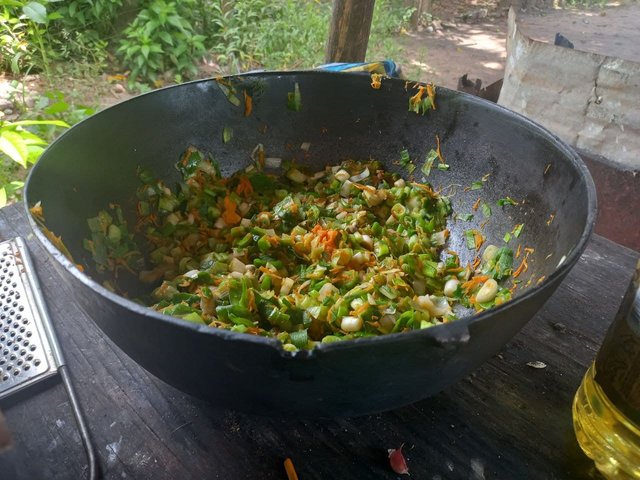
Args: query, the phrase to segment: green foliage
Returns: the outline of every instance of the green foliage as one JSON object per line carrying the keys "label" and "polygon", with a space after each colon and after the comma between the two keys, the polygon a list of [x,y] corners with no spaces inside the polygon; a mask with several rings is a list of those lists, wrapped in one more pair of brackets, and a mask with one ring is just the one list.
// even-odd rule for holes
{"label": "green foliage", "polygon": [[234,67],[240,71],[259,66],[271,69],[306,68],[322,62],[327,35],[331,8],[331,2],[284,0],[247,0],[240,2],[210,2],[208,6],[209,28],[209,46],[220,64]]}
{"label": "green foliage", "polygon": [[4,6],[0,12],[0,69],[3,71],[10,71],[17,75],[23,69],[25,65],[30,64],[33,51],[29,43],[27,33],[27,25],[11,8]]}
{"label": "green foliage", "polygon": [[23,66],[30,70],[34,67],[44,69],[48,74],[50,62],[44,40],[49,21],[57,18],[56,14],[48,13],[45,4],[37,1],[11,0],[0,0],[0,4],[3,10],[0,19],[4,32],[0,38],[0,52],[8,57],[0,61],[3,65],[9,61],[11,71],[18,73]]}
{"label": "green foliage", "polygon": [[205,53],[204,41],[206,37],[194,33],[192,26],[179,12],[177,8],[177,2],[169,2],[162,0],[153,0],[148,8],[142,9],[135,19],[124,31],[125,38],[120,41],[120,45],[117,51],[126,67],[131,70],[130,78],[135,81],[138,77],[148,81],[155,81],[161,73],[172,70],[178,75],[188,75],[195,76],[197,72],[197,62]]}
{"label": "green foliage", "polygon": [[[8,177],[13,177],[15,173],[15,165],[11,166],[11,161],[25,169],[37,161],[47,144],[46,140],[29,130],[28,127],[40,126],[61,127],[69,127],[65,122],[58,120],[26,120],[14,122],[0,122],[0,159],[7,168],[3,169],[4,176],[9,173]],[[23,182],[19,180],[6,180],[0,177],[1,182],[0,189],[0,207],[6,205],[8,198],[15,195],[19,189],[23,186]]]}
{"label": "green foliage", "polygon": [[115,35],[115,23],[122,4],[122,0],[73,0],[54,3],[55,8],[54,13],[59,19],[49,27],[49,34],[50,48],[55,54],[57,60],[72,61],[80,63],[89,63],[104,68],[107,64],[109,39]]}

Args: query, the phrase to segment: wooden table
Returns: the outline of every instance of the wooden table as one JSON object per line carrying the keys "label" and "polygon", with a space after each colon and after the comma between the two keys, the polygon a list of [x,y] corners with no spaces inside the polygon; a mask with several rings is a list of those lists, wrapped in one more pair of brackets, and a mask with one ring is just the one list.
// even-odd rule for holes
{"label": "wooden table", "polygon": [[[398,477],[388,468],[387,449],[403,445],[413,479],[560,479],[601,478],[575,442],[571,419],[571,401],[585,371],[595,355],[630,280],[639,254],[595,235],[577,265],[541,311],[504,349],[470,376],[435,397],[390,412],[360,418],[319,421],[267,419],[218,409],[184,394],[148,374],[111,343],[71,300],[73,292],[57,276],[50,261],[31,235],[20,204],[0,210],[0,234],[4,239],[19,235],[26,239],[36,264],[45,297],[100,456],[105,479],[287,479],[281,462],[291,456],[301,479],[393,479]],[[86,475],[86,460],[63,387],[58,383],[3,408],[14,437],[14,448],[0,455],[0,479],[79,479]],[[526,365],[534,360],[546,363],[546,368],[536,369]]]}

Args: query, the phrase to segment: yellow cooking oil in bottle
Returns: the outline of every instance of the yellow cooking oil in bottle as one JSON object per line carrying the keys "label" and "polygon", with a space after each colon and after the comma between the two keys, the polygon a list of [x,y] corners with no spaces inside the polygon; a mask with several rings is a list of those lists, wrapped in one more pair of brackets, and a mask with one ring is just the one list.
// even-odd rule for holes
{"label": "yellow cooking oil in bottle", "polygon": [[573,408],[573,420],[575,433],[581,448],[595,463],[597,468],[606,479],[627,480],[640,480],[640,274],[640,263],[639,261],[635,280],[630,286],[618,312],[593,363],[586,373],[574,399]]}

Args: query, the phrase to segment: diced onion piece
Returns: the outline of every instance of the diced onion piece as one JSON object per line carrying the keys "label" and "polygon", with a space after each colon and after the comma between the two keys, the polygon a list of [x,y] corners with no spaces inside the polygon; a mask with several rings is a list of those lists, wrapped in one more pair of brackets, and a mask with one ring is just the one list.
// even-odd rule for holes
{"label": "diced onion piece", "polygon": [[346,170],[342,169],[336,172],[334,176],[338,181],[343,182],[349,179],[350,178],[350,174]]}
{"label": "diced onion piece", "polygon": [[405,180],[401,178],[394,182],[394,186],[400,188],[404,187],[406,184]]}
{"label": "diced onion piece", "polygon": [[379,321],[381,329],[387,333],[391,331],[395,325],[396,320],[395,315],[391,314],[385,314]]}
{"label": "diced onion piece", "polygon": [[498,289],[498,285],[496,280],[490,278],[485,282],[476,295],[476,301],[479,303],[483,303],[491,301],[495,299]]}
{"label": "diced onion piece", "polygon": [[370,176],[370,172],[368,168],[365,168],[361,173],[353,176],[349,179],[353,182],[360,182]]}
{"label": "diced onion piece", "polygon": [[311,145],[310,142],[305,142],[301,144],[300,149],[306,152],[309,151]]}
{"label": "diced onion piece", "polygon": [[280,296],[284,296],[289,294],[294,284],[294,280],[290,278],[287,277],[282,280],[282,282],[280,290]]}
{"label": "diced onion piece", "polygon": [[491,245],[487,245],[482,255],[482,259],[484,262],[488,262],[494,259],[495,259],[496,256],[499,249],[497,246],[490,244]]}
{"label": "diced onion piece", "polygon": [[238,205],[238,210],[241,216],[243,216],[250,210],[251,206],[250,204],[246,202],[243,202]]}
{"label": "diced onion piece", "polygon": [[369,207],[374,207],[380,205],[386,198],[386,192],[379,190],[370,191],[368,188],[363,191],[363,196]]}
{"label": "diced onion piece", "polygon": [[318,300],[321,301],[339,291],[334,285],[330,283],[326,283],[320,288],[318,296]]}
{"label": "diced onion piece", "polygon": [[236,257],[233,257],[230,262],[229,264],[229,268],[231,272],[238,272],[242,274],[246,273],[246,265]]}
{"label": "diced onion piece", "polygon": [[214,225],[215,228],[220,229],[224,228],[227,226],[222,217],[219,217],[216,221]]}
{"label": "diced onion piece", "polygon": [[452,297],[455,293],[458,287],[459,283],[460,283],[458,279],[452,278],[447,281],[444,286],[444,294],[448,297]]}
{"label": "diced onion piece", "polygon": [[280,158],[274,157],[270,157],[265,159],[265,167],[273,169],[280,168],[282,164],[282,159]]}
{"label": "diced onion piece", "polygon": [[199,270],[194,270],[196,269],[192,270],[191,270],[183,274],[183,276],[192,279],[194,279],[198,277]]}
{"label": "diced onion piece", "polygon": [[438,232],[435,232],[431,237],[432,243],[436,246],[443,246],[446,244],[447,234],[447,229]]}
{"label": "diced onion piece", "polygon": [[286,174],[287,178],[296,183],[303,183],[307,180],[307,176],[298,170],[298,169],[294,167],[290,169],[289,169]]}
{"label": "diced onion piece", "polygon": [[179,221],[179,216],[174,213],[170,213],[172,214],[167,215],[166,219],[167,223],[169,223],[173,225],[176,225]]}
{"label": "diced onion piece", "polygon": [[250,227],[252,222],[251,221],[250,219],[244,218],[243,218],[240,223],[241,226],[246,227]]}
{"label": "diced onion piece", "polygon": [[341,188],[340,192],[341,196],[346,197],[350,195],[352,188],[353,183],[349,180],[345,180]]}
{"label": "diced onion piece", "polygon": [[344,316],[341,321],[341,329],[346,332],[357,332],[361,330],[363,326],[363,322],[362,318],[358,317],[350,316]]}
{"label": "diced onion piece", "polygon": [[438,317],[446,315],[452,313],[452,310],[445,297],[439,297],[431,295],[426,295],[422,296],[418,296],[416,299],[416,305],[420,308],[427,311],[434,316]]}

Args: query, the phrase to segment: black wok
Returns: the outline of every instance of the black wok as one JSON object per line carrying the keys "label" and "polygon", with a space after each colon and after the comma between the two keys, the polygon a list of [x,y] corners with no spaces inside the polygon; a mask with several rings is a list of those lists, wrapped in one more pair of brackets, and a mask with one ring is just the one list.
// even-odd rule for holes
{"label": "black wok", "polygon": [[[75,300],[82,305],[111,340],[148,371],[181,390],[226,407],[260,414],[315,416],[352,416],[394,408],[436,393],[467,374],[500,349],[534,315],[576,262],[591,232],[595,216],[595,190],[586,168],[574,151],[540,126],[518,115],[473,96],[437,88],[437,109],[422,116],[408,111],[408,99],[417,91],[403,80],[384,79],[380,90],[371,88],[368,76],[321,72],[253,73],[229,78],[242,102],[234,106],[215,80],[204,80],[155,91],[116,105],[73,127],[48,148],[30,175],[25,192],[27,207],[41,200],[48,228],[61,237],[76,261],[87,267],[84,274],[68,261],[32,221],[36,235],[55,260],[62,278],[74,286]],[[81,241],[90,234],[85,220],[113,201],[120,204],[133,220],[137,166],[148,168],[169,182],[179,179],[174,164],[189,145],[211,153],[220,162],[224,175],[249,165],[252,148],[262,142],[268,156],[297,159],[315,169],[348,158],[377,158],[389,169],[398,170],[399,152],[406,147],[419,169],[427,151],[434,147],[437,133],[450,171],[433,170],[429,182],[451,194],[454,212],[468,213],[479,196],[492,207],[493,213],[483,230],[489,243],[502,245],[504,235],[517,223],[525,223],[521,236],[509,245],[534,248],[514,300],[498,308],[448,324],[418,331],[321,345],[311,352],[286,353],[276,340],[199,326],[154,312],[104,288]],[[450,248],[462,253],[463,264],[473,260],[474,253],[465,246],[463,230],[478,228],[484,219],[479,210],[471,222],[450,221]],[[299,83],[303,107],[298,112],[287,109],[287,95]],[[245,118],[242,93],[245,88],[253,97],[253,113]],[[520,202],[517,206],[497,207],[496,200],[508,196]],[[233,140],[223,143],[223,127],[233,127]],[[480,190],[464,191],[483,176],[486,180]],[[298,149],[303,142],[311,142],[308,159]]]}

